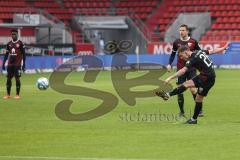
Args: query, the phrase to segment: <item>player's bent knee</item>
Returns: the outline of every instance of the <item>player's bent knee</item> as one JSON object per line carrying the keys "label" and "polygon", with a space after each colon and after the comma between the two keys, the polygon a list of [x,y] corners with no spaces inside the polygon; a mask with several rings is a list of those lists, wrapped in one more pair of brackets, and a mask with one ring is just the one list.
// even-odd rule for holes
{"label": "player's bent knee", "polygon": [[13,77],[13,75],[7,75],[7,79],[10,79],[10,81]]}
{"label": "player's bent knee", "polygon": [[195,102],[202,102],[204,98],[205,97],[200,95],[198,93],[195,99]]}
{"label": "player's bent knee", "polygon": [[186,88],[190,88],[195,87],[194,82],[191,80],[189,80],[183,83],[183,84]]}
{"label": "player's bent knee", "polygon": [[20,80],[20,77],[19,76],[15,76],[16,81],[17,80]]}
{"label": "player's bent knee", "polygon": [[192,94],[196,94],[197,93],[197,89],[195,87],[191,87],[190,90]]}

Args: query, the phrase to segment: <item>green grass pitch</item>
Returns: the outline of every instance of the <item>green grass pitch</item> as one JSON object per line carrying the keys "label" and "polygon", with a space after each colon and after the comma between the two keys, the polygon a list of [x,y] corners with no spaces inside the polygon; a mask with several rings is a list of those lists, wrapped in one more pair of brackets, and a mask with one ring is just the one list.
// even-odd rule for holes
{"label": "green grass pitch", "polygon": [[[215,85],[204,102],[203,109],[205,113],[205,117],[199,118],[198,125],[184,125],[182,121],[169,118],[164,118],[159,120],[144,119],[145,116],[155,113],[159,113],[167,115],[176,115],[178,112],[176,97],[171,98],[169,101],[165,102],[157,97],[145,98],[138,98],[136,106],[129,106],[119,97],[114,89],[110,79],[110,72],[101,72],[94,84],[88,84],[82,81],[83,73],[73,73],[66,81],[75,85],[82,85],[110,92],[119,98],[119,105],[111,112],[99,118],[83,122],[69,122],[58,119],[55,114],[55,105],[63,99],[69,98],[74,100],[71,111],[75,113],[88,111],[101,102],[92,98],[80,96],[64,95],[50,89],[46,91],[39,91],[35,85],[37,78],[44,76],[49,78],[49,74],[22,75],[22,88],[20,100],[10,99],[8,100],[0,99],[0,160],[13,160],[24,159],[43,160],[60,159],[58,160],[84,159],[89,160],[96,159],[123,160],[121,159],[172,160],[236,160],[240,159],[240,95],[240,81],[239,70],[216,70],[217,76]],[[194,103],[188,90],[185,94],[185,106],[188,117],[191,110],[193,110]],[[5,83],[6,79],[4,75],[0,75],[0,94],[2,97],[5,93]],[[139,113],[142,117],[140,120],[136,118],[131,120],[126,115],[136,115]],[[15,95],[15,83],[13,83],[12,94]],[[140,73],[137,72],[132,75],[137,77]],[[142,87],[143,90],[149,87]]]}

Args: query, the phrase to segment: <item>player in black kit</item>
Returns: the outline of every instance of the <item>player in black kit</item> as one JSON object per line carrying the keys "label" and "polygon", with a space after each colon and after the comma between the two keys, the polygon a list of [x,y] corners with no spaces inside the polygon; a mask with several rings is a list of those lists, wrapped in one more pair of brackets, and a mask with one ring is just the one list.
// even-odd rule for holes
{"label": "player in black kit", "polygon": [[[171,66],[173,62],[176,55],[177,54],[177,70],[178,70],[182,69],[185,65],[185,60],[181,59],[177,53],[179,46],[180,48],[182,45],[186,45],[190,47],[188,48],[192,51],[200,50],[201,49],[197,41],[189,36],[189,28],[187,25],[183,24],[179,27],[179,32],[180,38],[175,40],[173,44],[172,52],[169,58],[169,62],[167,66],[167,71],[168,69],[169,73],[172,67]],[[176,84],[179,86],[187,80],[191,79],[196,76],[196,69],[192,68],[189,68],[187,72],[184,74],[178,77],[177,80]],[[178,97],[178,103],[180,111],[179,116],[184,116],[184,96],[183,94],[179,94]],[[195,99],[197,90],[195,89],[197,88],[190,88],[190,90],[192,94],[194,99]],[[199,115],[203,116],[203,112],[201,110],[201,114]]]}
{"label": "player in black kit", "polygon": [[10,97],[11,88],[12,84],[12,78],[15,77],[16,83],[16,96],[13,98],[18,99],[20,98],[20,92],[21,84],[20,79],[21,75],[21,71],[25,71],[25,58],[26,60],[25,51],[25,47],[22,41],[18,39],[18,31],[14,29],[11,31],[12,35],[12,40],[7,43],[6,49],[6,53],[4,57],[2,68],[2,70],[5,70],[5,64],[8,59],[7,72],[7,84],[6,82],[7,93],[8,94],[3,97],[5,99],[9,99]]}
{"label": "player in black kit", "polygon": [[195,108],[193,117],[189,119],[186,123],[187,124],[197,124],[197,119],[200,111],[202,107],[202,103],[205,96],[207,96],[207,95],[209,91],[213,86],[215,82],[215,76],[216,78],[215,72],[213,68],[213,64],[211,60],[208,56],[209,54],[218,53],[223,53],[223,51],[227,49],[228,45],[228,43],[223,47],[212,50],[202,50],[191,52],[189,46],[182,46],[178,49],[178,53],[180,57],[180,58],[186,60],[186,62],[185,67],[184,67],[174,74],[165,80],[166,83],[168,83],[173,79],[178,77],[186,73],[189,68],[193,67],[197,69],[200,73],[200,74],[190,80],[185,81],[183,84],[178,87],[167,93],[166,92],[162,90],[158,92],[156,92],[156,95],[159,96],[165,100],[167,100],[172,96],[180,94],[184,92],[187,88],[195,87],[199,90],[197,90],[197,94],[195,100]]}

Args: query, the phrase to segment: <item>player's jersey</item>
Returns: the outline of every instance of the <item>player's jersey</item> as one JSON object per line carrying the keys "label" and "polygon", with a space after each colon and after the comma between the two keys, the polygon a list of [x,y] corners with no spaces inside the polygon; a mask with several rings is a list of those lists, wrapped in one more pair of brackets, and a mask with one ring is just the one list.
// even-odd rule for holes
{"label": "player's jersey", "polygon": [[[174,41],[172,50],[172,54],[174,54],[173,57],[174,55],[173,60],[174,58],[176,53],[179,47],[183,45],[188,45],[191,51],[199,50],[201,49],[197,41],[194,39],[190,37],[187,40],[177,39]],[[177,63],[177,68],[178,70],[184,67],[185,65],[185,61],[178,56]]]}
{"label": "player's jersey", "polygon": [[189,68],[188,69],[192,67],[196,68],[200,73],[201,76],[212,77],[216,77],[215,72],[213,68],[213,63],[209,57],[208,54],[210,53],[206,50],[198,50],[200,51],[196,51],[191,54],[190,59],[186,62],[185,67]]}
{"label": "player's jersey", "polygon": [[8,64],[9,66],[13,65],[17,66],[21,66],[21,64],[23,57],[23,51],[25,47],[22,41],[20,40],[16,40],[18,41],[9,41],[7,44],[6,48],[7,52],[9,52],[8,60]]}

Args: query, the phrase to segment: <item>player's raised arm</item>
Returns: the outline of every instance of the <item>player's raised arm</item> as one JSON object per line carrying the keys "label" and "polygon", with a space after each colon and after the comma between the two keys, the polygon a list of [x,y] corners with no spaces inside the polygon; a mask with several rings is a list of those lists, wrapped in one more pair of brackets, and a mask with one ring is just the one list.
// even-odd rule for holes
{"label": "player's raised arm", "polygon": [[229,44],[229,42],[228,42],[222,47],[211,50],[209,50],[209,54],[220,54],[225,53],[222,51],[224,51],[228,48]]}

